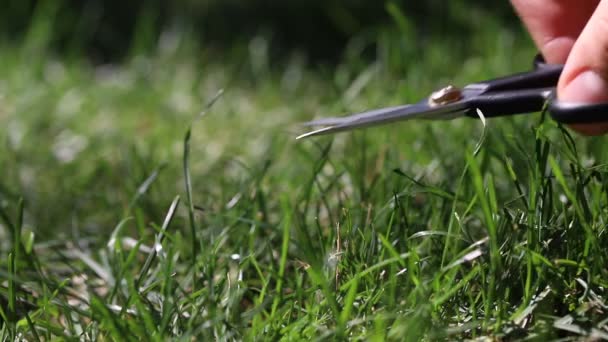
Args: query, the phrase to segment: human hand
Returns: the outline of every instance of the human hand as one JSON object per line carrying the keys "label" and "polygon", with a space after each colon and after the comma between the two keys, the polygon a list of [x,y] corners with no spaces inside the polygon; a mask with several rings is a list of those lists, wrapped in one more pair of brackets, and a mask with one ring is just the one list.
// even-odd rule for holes
{"label": "human hand", "polygon": [[[558,100],[566,102],[585,103],[608,102],[608,0],[510,0],[530,33],[535,43],[548,63],[554,63],[565,64],[557,89]],[[582,124],[572,125],[572,128],[586,135],[598,135],[608,132],[608,123],[600,124]]]}

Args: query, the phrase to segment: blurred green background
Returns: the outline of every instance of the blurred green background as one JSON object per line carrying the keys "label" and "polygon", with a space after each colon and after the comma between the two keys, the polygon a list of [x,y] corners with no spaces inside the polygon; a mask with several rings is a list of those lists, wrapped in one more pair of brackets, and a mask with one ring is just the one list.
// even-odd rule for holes
{"label": "blurred green background", "polygon": [[395,28],[395,22],[387,9],[387,4],[397,6],[405,16],[415,36],[423,38],[439,34],[466,41],[476,29],[483,30],[474,22],[479,20],[475,12],[481,12],[490,17],[497,25],[519,27],[508,1],[496,1],[463,0],[456,3],[442,0],[416,1],[398,0],[389,2],[381,1],[350,0],[346,1],[302,0],[277,1],[271,0],[200,0],[156,0],[146,1],[90,0],[86,1],[78,0],[40,1],[32,0],[5,0],[0,15],[0,30],[4,39],[18,42],[32,34],[31,22],[47,21],[47,42],[57,51],[69,54],[80,54],[84,51],[92,59],[99,62],[115,61],[136,52],[153,49],[162,33],[168,31],[192,34],[204,47],[219,49],[218,54],[226,53],[239,43],[247,42],[257,35],[266,35],[272,39],[273,50],[278,56],[294,49],[303,52],[314,61],[335,61],[339,59],[345,46],[355,37],[364,37],[370,41],[374,41],[379,31]]}
{"label": "blurred green background", "polygon": [[[535,51],[508,2],[462,1],[246,1],[35,1],[7,0],[0,14],[0,60],[0,121],[10,129],[0,133],[1,140],[6,142],[0,161],[5,166],[0,182],[0,195],[13,207],[20,196],[26,199],[29,223],[41,234],[61,232],[77,217],[94,232],[114,224],[117,216],[114,208],[127,208],[140,183],[162,164],[166,185],[145,198],[148,218],[157,217],[169,195],[181,191],[180,145],[187,126],[220,89],[226,92],[203,123],[195,127],[193,147],[198,164],[193,165],[194,186],[200,193],[231,193],[225,183],[207,183],[208,176],[239,185],[240,177],[224,178],[224,161],[238,159],[247,164],[258,164],[261,156],[278,162],[277,173],[286,175],[302,171],[291,163],[293,151],[307,145],[297,144],[293,138],[303,131],[296,124],[316,116],[336,115],[375,107],[415,101],[447,83],[461,84],[529,68]],[[421,139],[432,139],[418,132],[444,123],[401,125],[390,139],[390,128],[371,130],[367,136],[370,150],[380,151],[388,146],[421,146]],[[464,141],[444,148],[440,153],[460,165],[463,148],[476,126],[458,122],[451,139]],[[405,163],[420,169],[433,158],[429,153],[409,154],[406,148],[393,166]],[[224,199],[205,196],[211,206]],[[75,155],[64,158],[62,150],[74,150]]]}

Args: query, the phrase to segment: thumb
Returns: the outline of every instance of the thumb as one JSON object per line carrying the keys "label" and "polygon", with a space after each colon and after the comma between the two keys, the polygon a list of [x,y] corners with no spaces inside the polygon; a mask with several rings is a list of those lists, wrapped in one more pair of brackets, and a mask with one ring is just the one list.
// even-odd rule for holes
{"label": "thumb", "polygon": [[[558,99],[565,102],[584,103],[608,102],[608,0],[601,0],[594,13],[574,45],[569,55],[558,85]],[[591,135],[598,135],[608,132],[608,123],[601,124],[582,124],[572,125],[572,128],[584,134]]]}

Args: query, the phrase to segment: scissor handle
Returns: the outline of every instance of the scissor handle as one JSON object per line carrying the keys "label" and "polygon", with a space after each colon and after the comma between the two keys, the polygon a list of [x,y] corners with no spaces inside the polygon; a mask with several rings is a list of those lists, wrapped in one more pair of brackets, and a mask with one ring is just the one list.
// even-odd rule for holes
{"label": "scissor handle", "polygon": [[534,57],[533,62],[533,69],[542,69],[550,66],[555,64],[550,64],[546,63],[546,62],[543,55],[539,53]]}
{"label": "scissor handle", "polygon": [[[558,122],[567,124],[584,123],[591,123],[608,122],[608,103],[587,104],[563,102],[557,100],[555,92],[553,92],[549,100],[548,109],[553,119]],[[533,65],[536,70],[552,66],[547,64],[541,54],[537,54],[534,59]]]}
{"label": "scissor handle", "polygon": [[553,119],[558,122],[567,124],[584,123],[593,123],[608,122],[608,102],[593,104],[587,104],[564,102],[555,99],[549,102],[548,109]]}
{"label": "scissor handle", "polygon": [[483,91],[483,93],[509,91],[516,91],[526,89],[534,89],[552,87],[556,85],[563,69],[563,65],[541,63],[535,64],[535,69],[531,71],[519,73],[508,76],[485,81],[469,85],[464,89],[478,89]]}

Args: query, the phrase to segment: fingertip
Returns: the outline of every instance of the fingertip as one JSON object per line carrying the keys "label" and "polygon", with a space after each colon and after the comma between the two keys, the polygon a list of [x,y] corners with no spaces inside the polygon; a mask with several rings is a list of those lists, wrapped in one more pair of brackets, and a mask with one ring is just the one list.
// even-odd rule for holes
{"label": "fingertip", "polygon": [[574,45],[576,40],[572,37],[564,36],[559,37],[551,38],[545,40],[542,44],[541,51],[547,63],[554,64],[563,64],[567,60],[568,56]]}
{"label": "fingertip", "polygon": [[539,50],[543,55],[548,63],[563,64],[566,60],[577,38],[578,37],[597,6],[599,0],[510,0],[513,6],[530,33]]}
{"label": "fingertip", "polygon": [[[608,101],[608,79],[602,74],[592,69],[588,69],[575,75],[570,81],[563,85],[558,93],[558,96],[561,101],[577,103],[596,103]],[[569,78],[567,74],[565,77]]]}
{"label": "fingertip", "polygon": [[[557,88],[558,97],[559,101],[584,104],[608,102],[608,0],[602,0],[598,6],[573,47],[569,55]],[[608,132],[608,123],[600,123],[596,124],[583,124],[570,126],[576,131],[586,135],[598,135]],[[606,113],[606,121],[608,121],[608,113]]]}

